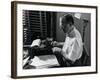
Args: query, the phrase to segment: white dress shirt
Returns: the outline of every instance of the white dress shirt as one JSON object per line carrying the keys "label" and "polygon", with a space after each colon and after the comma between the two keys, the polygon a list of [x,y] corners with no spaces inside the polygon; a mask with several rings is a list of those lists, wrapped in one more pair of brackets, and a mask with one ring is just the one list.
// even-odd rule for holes
{"label": "white dress shirt", "polygon": [[62,54],[65,58],[70,60],[74,62],[82,56],[83,46],[82,40],[81,36],[79,32],[76,28],[74,28],[75,36],[74,38],[67,37],[69,36],[67,34],[66,37],[62,50]]}

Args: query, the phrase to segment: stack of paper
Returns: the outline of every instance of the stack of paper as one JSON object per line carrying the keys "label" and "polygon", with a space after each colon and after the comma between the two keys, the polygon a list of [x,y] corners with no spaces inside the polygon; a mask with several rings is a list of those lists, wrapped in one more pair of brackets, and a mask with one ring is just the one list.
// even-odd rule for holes
{"label": "stack of paper", "polygon": [[35,66],[35,67],[40,69],[41,68],[46,68],[55,66],[59,66],[59,64],[55,55],[44,55],[40,56],[35,56],[33,59],[31,64],[29,65]]}

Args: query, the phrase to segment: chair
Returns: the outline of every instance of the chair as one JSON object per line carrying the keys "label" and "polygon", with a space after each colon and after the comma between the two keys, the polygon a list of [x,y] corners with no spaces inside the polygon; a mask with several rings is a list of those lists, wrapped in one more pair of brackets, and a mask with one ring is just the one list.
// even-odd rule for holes
{"label": "chair", "polygon": [[83,52],[82,56],[80,60],[81,60],[82,66],[89,66],[90,64],[90,57],[87,53],[85,47],[83,45]]}

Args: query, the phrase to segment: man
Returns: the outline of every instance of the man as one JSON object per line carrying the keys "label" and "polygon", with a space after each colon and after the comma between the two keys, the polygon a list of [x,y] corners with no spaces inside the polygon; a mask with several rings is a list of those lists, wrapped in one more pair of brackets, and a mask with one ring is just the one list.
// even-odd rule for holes
{"label": "man", "polygon": [[72,16],[73,15],[68,14],[66,15],[64,15],[64,16],[60,18],[61,27],[66,35],[65,42],[58,42],[54,41],[53,44],[55,46],[52,50],[54,54],[55,52],[56,57],[57,55],[58,60],[62,67],[63,66],[67,66],[80,65],[81,64],[79,59],[81,58],[83,49],[83,45],[81,36],[79,32],[75,27],[74,24],[74,20]]}

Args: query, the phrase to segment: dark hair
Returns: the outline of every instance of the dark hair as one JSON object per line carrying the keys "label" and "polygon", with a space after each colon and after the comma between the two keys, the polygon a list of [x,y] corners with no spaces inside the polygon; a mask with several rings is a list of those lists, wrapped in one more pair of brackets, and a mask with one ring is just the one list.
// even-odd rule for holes
{"label": "dark hair", "polygon": [[74,24],[74,20],[72,15],[68,14],[66,16],[65,14],[62,18],[62,22],[61,20],[62,24],[66,24],[70,23]]}

